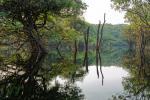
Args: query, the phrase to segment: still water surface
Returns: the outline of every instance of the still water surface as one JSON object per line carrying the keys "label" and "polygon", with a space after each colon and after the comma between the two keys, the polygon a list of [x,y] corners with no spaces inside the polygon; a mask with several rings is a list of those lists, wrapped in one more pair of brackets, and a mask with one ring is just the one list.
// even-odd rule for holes
{"label": "still water surface", "polygon": [[93,66],[90,66],[89,69],[89,73],[85,77],[83,81],[84,82],[77,82],[77,85],[82,89],[83,93],[85,96],[86,100],[108,100],[108,98],[115,94],[122,92],[123,92],[122,79],[122,78],[127,76],[128,75],[127,71],[123,70],[122,68],[113,66],[107,67],[103,67],[104,81],[104,83],[102,87],[102,82],[100,81],[102,81],[101,77],[98,79],[95,68],[97,67]]}
{"label": "still water surface", "polygon": [[[102,67],[104,78],[104,82],[102,86],[102,78],[101,76],[98,78],[96,70],[96,66],[89,66],[89,71],[84,77],[82,81],[76,81],[75,83],[82,91],[82,92],[84,95],[85,100],[107,100],[113,96],[111,95],[115,95],[123,93],[124,88],[123,90],[122,82],[123,78],[128,76],[128,72],[123,69],[123,68],[116,66],[104,66]],[[63,82],[63,80],[62,79],[58,79],[59,81]]]}

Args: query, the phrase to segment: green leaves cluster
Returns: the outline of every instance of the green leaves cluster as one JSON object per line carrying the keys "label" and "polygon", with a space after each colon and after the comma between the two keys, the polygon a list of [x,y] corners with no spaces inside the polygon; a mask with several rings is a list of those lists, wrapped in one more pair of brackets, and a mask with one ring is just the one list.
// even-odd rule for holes
{"label": "green leaves cluster", "polygon": [[[0,34],[3,38],[4,35],[8,36],[8,32],[13,37],[17,37],[11,40],[10,37],[6,37],[10,39],[10,40],[6,40],[7,42],[13,40],[19,40],[18,43],[22,40],[24,40],[28,42],[30,40],[26,40],[27,34],[24,29],[25,28],[31,26],[35,29],[33,30],[32,30],[35,36],[37,36],[36,32],[34,31],[36,30],[40,36],[44,41],[48,41],[47,38],[48,37],[53,34],[56,34],[56,37],[61,40],[69,41],[69,42],[77,38],[79,32],[74,28],[72,27],[71,23],[74,17],[75,18],[76,18],[81,15],[86,8],[86,4],[84,3],[80,0],[1,0],[0,3],[0,23],[2,26],[0,29]],[[13,35],[16,34],[17,32],[17,35]]]}
{"label": "green leaves cluster", "polygon": [[[149,13],[150,9],[150,1],[148,0],[112,0],[113,4],[113,7],[117,10],[127,11],[126,12],[126,13],[125,17],[128,23],[130,23],[126,29],[125,32],[126,35],[130,41],[134,41],[136,44],[136,48],[137,50],[135,51],[139,51],[136,53],[139,54],[141,49],[142,49],[141,45],[143,44],[144,45],[144,49],[143,49],[147,57],[149,58],[149,53],[148,53],[150,49],[150,11]],[[139,56],[138,54],[137,56]],[[143,41],[145,42],[142,42]]]}

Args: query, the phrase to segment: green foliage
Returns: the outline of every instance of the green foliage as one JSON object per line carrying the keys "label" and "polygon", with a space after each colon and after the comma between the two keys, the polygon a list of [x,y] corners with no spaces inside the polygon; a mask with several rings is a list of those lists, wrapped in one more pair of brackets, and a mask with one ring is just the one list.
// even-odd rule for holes
{"label": "green foliage", "polygon": [[80,66],[76,65],[74,65],[74,64],[64,60],[64,61],[59,62],[61,63],[53,63],[51,66],[51,71],[50,75],[51,77],[62,76],[62,77],[68,79],[66,78],[70,78],[74,73],[75,75],[77,70],[78,72],[78,74],[84,74],[84,72],[81,68],[80,70]]}
{"label": "green foliage", "polygon": [[[126,38],[123,33],[124,29],[127,25],[123,25],[123,24],[116,25],[106,24],[104,27],[104,29],[103,34],[104,32],[103,37],[103,43],[104,41],[103,45],[107,47],[103,47],[105,48],[109,47],[107,46],[111,44],[113,45],[116,45],[120,43],[123,44],[125,44],[124,40],[126,40]],[[96,36],[98,25],[91,25],[91,31],[90,29],[91,33],[90,31],[91,35],[92,43],[96,43]]]}
{"label": "green foliage", "polygon": [[4,60],[4,57],[0,56],[0,62],[1,64]]}
{"label": "green foliage", "polygon": [[81,3],[83,2],[79,0],[80,1],[72,0],[62,0],[64,1],[60,0],[23,0],[25,1],[19,0],[6,0],[2,2],[1,1],[1,5],[3,5],[3,9],[5,10],[2,10],[9,13],[9,17],[10,17],[19,21],[23,23],[25,23],[22,21],[29,20],[28,18],[30,15],[28,14],[31,14],[33,20],[36,21],[37,21],[38,18],[43,14],[44,14],[43,18],[47,12],[48,12],[62,16],[74,15],[74,16],[78,14],[81,14],[81,9],[85,9],[86,8],[85,4]]}
{"label": "green foliage", "polygon": [[[78,43],[78,48],[79,52],[77,55],[77,62],[81,64],[83,64],[82,63],[84,56],[84,41],[83,36],[86,31],[87,27],[90,26],[89,49],[89,63],[91,64],[95,64],[95,47],[96,41],[97,27],[98,27],[97,25],[93,25],[77,19],[78,20],[73,20],[73,23],[72,23],[76,31],[79,31],[79,33],[75,33],[71,36],[70,37],[68,42],[64,43],[67,40],[62,39],[62,38],[67,36],[63,35],[62,37],[61,33],[63,29],[63,27],[61,31],[57,31],[57,32],[55,31],[48,35],[50,36],[48,40],[50,45],[52,44],[58,45],[57,44],[60,40],[61,42],[60,48],[61,53],[65,58],[66,59],[72,59],[73,57],[72,53],[68,47],[70,44],[73,48],[73,42],[70,42],[77,38],[79,45]],[[128,39],[123,34],[124,29],[129,25],[116,25],[106,24],[104,28],[103,40],[103,44],[102,51],[104,54],[105,55],[102,55],[104,59],[103,60],[104,64],[102,65],[109,65],[108,62],[110,62],[110,66],[113,62],[113,65],[116,61],[117,63],[121,59],[123,55],[126,51],[128,49],[126,40]],[[52,55],[53,57],[52,59],[51,57],[51,60],[59,58],[59,56],[56,51],[56,49],[51,46],[50,46],[52,51],[50,52],[52,58]],[[114,61],[112,61],[113,57],[115,57]],[[68,34],[67,31],[66,34]],[[115,60],[117,59],[118,61]]]}
{"label": "green foliage", "polygon": [[10,65],[21,66],[24,64],[24,60],[21,56],[20,54],[14,54],[12,55],[8,58],[6,60],[6,57],[4,61],[6,65]]}
{"label": "green foliage", "polygon": [[[135,57],[139,57],[133,59],[137,59],[135,63],[136,65],[138,61],[139,62],[143,63],[138,59],[144,59],[145,61],[145,63],[149,64],[148,60],[149,58],[149,54],[148,52],[150,51],[149,46],[150,48],[149,40],[150,42],[150,34],[149,36],[150,30],[150,11],[149,13],[150,7],[150,1],[148,0],[112,0],[113,2],[113,6],[118,10],[126,11],[126,13],[125,17],[130,24],[127,28],[126,26],[125,36],[128,38],[129,46],[132,42],[133,43],[137,46],[135,46],[136,52],[135,50],[136,54]],[[144,54],[144,58],[140,58],[141,54],[142,56],[141,50]],[[144,47],[144,48],[142,47],[143,45]],[[144,44],[143,42],[144,40]]]}
{"label": "green foliage", "polygon": [[[77,18],[76,17],[82,14],[83,10],[87,9],[86,8],[86,5],[80,0],[76,1],[76,0],[30,0],[7,0],[3,1],[1,0],[0,5],[1,8],[0,13],[1,20],[0,18],[0,23],[2,27],[0,29],[0,39],[2,36],[1,42],[7,42],[7,44],[8,44],[12,43],[13,45],[17,43],[18,48],[20,49],[24,48],[23,52],[26,51],[31,48],[28,43],[29,39],[28,34],[25,29],[26,27],[33,28],[32,31],[35,37],[42,38],[44,42],[45,41],[49,42],[48,38],[46,38],[52,35],[52,34],[56,34],[56,40],[60,41],[62,40],[66,42],[71,42],[77,39],[79,32],[74,29],[71,25],[71,17]],[[40,34],[36,34],[37,28],[39,33]],[[17,49],[14,47],[10,47],[14,49],[14,48]],[[11,36],[9,38],[8,34],[9,35]],[[19,52],[18,49],[17,52]],[[49,28],[48,30],[46,29]],[[42,35],[45,34],[47,35]],[[5,38],[3,37],[6,36]],[[25,46],[24,44],[25,41]]]}

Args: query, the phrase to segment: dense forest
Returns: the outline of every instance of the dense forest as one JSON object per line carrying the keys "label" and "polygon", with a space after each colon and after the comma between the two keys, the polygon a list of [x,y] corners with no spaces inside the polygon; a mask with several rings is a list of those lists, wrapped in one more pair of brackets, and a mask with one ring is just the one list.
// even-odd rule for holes
{"label": "dense forest", "polygon": [[[82,15],[87,10],[87,5],[81,0],[0,0],[0,70],[0,100],[11,100],[32,100],[36,99],[41,100],[48,100],[50,97],[53,100],[83,100],[83,95],[79,93],[82,91],[72,84],[77,80],[82,80],[82,77],[89,71],[88,66],[97,64],[97,74],[99,78],[98,66],[100,66],[100,73],[101,71],[102,78],[104,78],[101,68],[101,66],[110,66],[114,65],[123,66],[123,68],[129,71],[133,77],[138,77],[139,73],[145,82],[144,85],[149,85],[147,79],[150,75],[150,22],[150,0],[111,0],[114,9],[120,11],[126,11],[125,18],[128,24],[115,24],[117,25],[108,24],[104,13],[104,19],[98,24],[92,24],[85,21]],[[70,79],[66,86],[62,87],[58,84],[54,87],[50,87],[49,82],[59,75],[61,75],[65,78],[70,78]],[[116,100],[119,96],[113,96],[114,100]],[[143,86],[142,79],[138,85],[142,84]],[[125,96],[121,94],[121,98],[125,98]],[[127,85],[132,83],[132,78],[131,83],[123,84]],[[132,87],[126,87],[132,90]],[[126,79],[129,83],[130,79]],[[139,82],[135,78],[135,82]]]}

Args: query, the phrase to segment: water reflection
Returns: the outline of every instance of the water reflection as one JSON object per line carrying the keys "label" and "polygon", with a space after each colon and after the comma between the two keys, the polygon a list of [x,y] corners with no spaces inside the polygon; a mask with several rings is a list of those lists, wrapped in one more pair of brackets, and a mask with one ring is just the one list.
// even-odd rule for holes
{"label": "water reflection", "polygon": [[124,88],[124,93],[118,95],[114,95],[112,98],[114,99],[112,100],[150,100],[150,76],[149,67],[143,66],[143,70],[140,70],[140,72],[137,66],[133,66],[132,64],[132,67],[129,67],[127,68],[130,75],[130,76],[124,78],[122,83]]}
{"label": "water reflection", "polygon": [[127,72],[124,70],[122,68],[113,66],[109,67],[103,67],[103,73],[105,77],[104,81],[104,85],[102,87],[101,83],[101,79],[98,79],[97,76],[95,68],[97,66],[89,66],[89,73],[87,74],[82,82],[79,81],[75,83],[83,90],[83,92],[85,95],[86,100],[106,100],[112,96],[114,94],[120,93],[123,92],[122,79],[124,77],[128,76],[128,72]]}
{"label": "water reflection", "polygon": [[[114,52],[112,57],[110,54],[101,54],[102,58],[102,62],[100,61],[100,66],[99,67],[98,64],[91,66],[88,67],[89,72],[86,71],[86,68],[78,65],[74,65],[71,61],[66,60],[56,61],[52,63],[49,55],[47,57],[44,63],[40,65],[37,74],[32,75],[27,77],[28,78],[12,79],[15,77],[9,77],[9,78],[14,81],[9,82],[5,82],[2,79],[0,82],[0,96],[0,100],[21,100],[19,99],[26,100],[50,100],[48,99],[57,100],[150,100],[150,77],[149,79],[150,74],[150,70],[148,66],[143,67],[140,71],[137,66],[132,63],[136,60],[132,57],[128,57],[125,61],[124,67],[123,65],[118,62],[120,55],[123,55],[122,52],[116,52],[118,51]],[[103,81],[103,77],[98,77],[101,76],[99,73],[101,66],[103,67],[102,73],[105,77],[103,87],[102,85]],[[89,58],[89,64],[91,64],[96,61],[95,60],[95,56],[91,57],[92,53],[91,54]],[[122,66],[123,67],[109,66],[112,65]],[[60,77],[58,81],[57,79],[58,75]],[[1,82],[4,82],[3,85]],[[116,60],[117,57],[117,62]]]}
{"label": "water reflection", "polygon": [[35,77],[30,77],[22,83],[21,81],[17,81],[17,80],[10,83],[2,84],[0,86],[0,100],[33,100],[37,99],[38,100],[50,100],[48,99],[55,100],[82,100],[84,99],[84,95],[82,93],[81,89],[77,86],[72,83],[73,82],[68,81],[64,84],[62,85],[56,82],[55,82],[54,86],[50,86],[51,82],[46,79],[42,76],[33,76]]}

